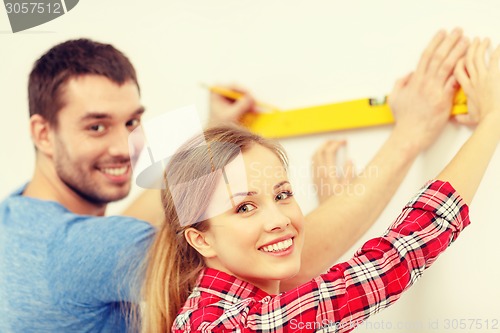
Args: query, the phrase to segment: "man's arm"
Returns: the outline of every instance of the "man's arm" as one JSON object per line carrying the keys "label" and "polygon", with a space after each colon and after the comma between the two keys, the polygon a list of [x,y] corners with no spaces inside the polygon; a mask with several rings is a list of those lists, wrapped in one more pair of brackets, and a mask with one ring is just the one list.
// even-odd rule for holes
{"label": "man's arm", "polygon": [[282,282],[280,290],[284,291],[299,285],[324,272],[372,226],[392,197],[419,153],[432,144],[441,132],[450,116],[452,102],[458,86],[453,74],[453,70],[458,61],[466,52],[468,42],[462,35],[461,29],[448,34],[442,31],[435,36],[423,53],[415,71],[396,82],[389,98],[389,103],[397,122],[390,136],[361,174],[352,181],[352,186],[362,186],[364,190],[362,194],[354,196],[345,191],[328,199],[306,217],[306,230],[301,269],[298,275],[291,279]]}
{"label": "man's arm", "polygon": [[163,208],[161,200],[161,189],[146,189],[123,211],[121,215],[132,217],[148,222],[155,227],[160,227],[164,221]]}

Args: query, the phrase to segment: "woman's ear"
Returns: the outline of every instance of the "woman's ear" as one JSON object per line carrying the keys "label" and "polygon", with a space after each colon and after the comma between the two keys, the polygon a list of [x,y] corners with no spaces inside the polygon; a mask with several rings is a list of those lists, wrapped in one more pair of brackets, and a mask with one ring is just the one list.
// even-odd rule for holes
{"label": "woman's ear", "polygon": [[53,143],[51,130],[51,126],[47,120],[38,114],[35,114],[30,117],[30,128],[32,140],[38,151],[50,156],[53,154]]}
{"label": "woman's ear", "polygon": [[207,234],[198,230],[194,228],[189,228],[184,231],[184,235],[188,243],[205,258],[212,258],[216,256],[216,252],[207,236]]}

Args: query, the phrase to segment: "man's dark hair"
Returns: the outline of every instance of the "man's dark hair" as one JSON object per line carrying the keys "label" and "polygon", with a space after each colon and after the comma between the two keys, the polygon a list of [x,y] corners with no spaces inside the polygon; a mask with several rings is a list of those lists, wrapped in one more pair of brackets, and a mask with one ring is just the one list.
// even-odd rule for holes
{"label": "man's dark hair", "polygon": [[101,75],[120,85],[131,79],[139,87],[135,70],[128,58],[120,51],[109,44],[103,44],[87,39],[79,39],[64,42],[53,47],[36,61],[29,77],[28,92],[30,117],[35,114],[39,114],[52,125],[57,126],[57,112],[65,106],[62,96],[65,85],[69,79],[83,75]]}

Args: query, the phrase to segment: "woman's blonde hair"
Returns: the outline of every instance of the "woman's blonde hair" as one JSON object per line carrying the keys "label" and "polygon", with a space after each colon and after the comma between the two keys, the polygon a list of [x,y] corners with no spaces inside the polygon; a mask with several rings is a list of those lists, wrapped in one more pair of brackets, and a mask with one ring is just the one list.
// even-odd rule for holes
{"label": "woman's blonde hair", "polygon": [[[201,272],[205,266],[203,257],[187,243],[183,231],[191,226],[203,232],[208,229],[207,221],[197,222],[205,211],[220,177],[212,171],[222,168],[232,161],[240,152],[244,152],[256,144],[266,147],[275,153],[286,168],[287,158],[283,149],[276,143],[234,126],[220,126],[207,129],[203,134],[187,142],[169,162],[165,173],[166,189],[162,191],[162,199],[165,220],[150,248],[144,266],[145,276],[141,291],[143,306],[140,312],[135,308],[136,326],[140,321],[141,332],[154,333],[169,332],[178,313],[192,291]],[[200,178],[204,180],[196,183],[196,189],[185,187],[180,193],[176,190],[175,205],[169,186],[192,181]],[[179,222],[178,210],[182,210],[183,224]],[[138,311],[141,318],[137,320]]]}

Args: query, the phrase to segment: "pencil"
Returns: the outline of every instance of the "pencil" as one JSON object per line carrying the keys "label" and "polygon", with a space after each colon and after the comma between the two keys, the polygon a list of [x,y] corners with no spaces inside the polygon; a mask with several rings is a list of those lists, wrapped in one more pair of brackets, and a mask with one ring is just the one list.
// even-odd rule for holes
{"label": "pencil", "polygon": [[[240,99],[245,96],[244,94],[230,89],[218,86],[212,86],[204,84],[200,84],[206,88],[210,91],[217,94],[230,99],[236,100]],[[261,102],[262,101],[256,101],[256,106],[263,110],[276,112],[281,110],[279,108],[270,104]]]}

